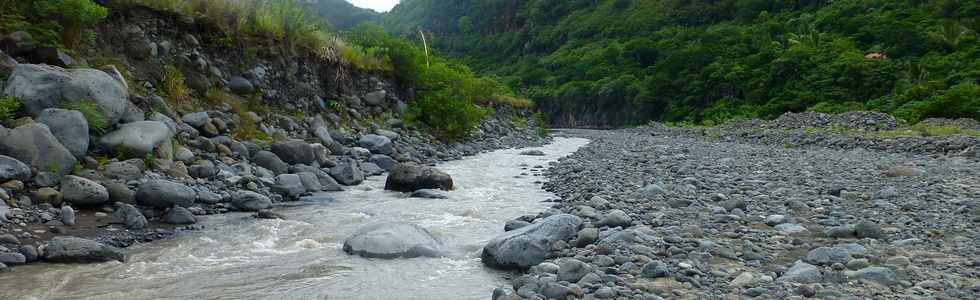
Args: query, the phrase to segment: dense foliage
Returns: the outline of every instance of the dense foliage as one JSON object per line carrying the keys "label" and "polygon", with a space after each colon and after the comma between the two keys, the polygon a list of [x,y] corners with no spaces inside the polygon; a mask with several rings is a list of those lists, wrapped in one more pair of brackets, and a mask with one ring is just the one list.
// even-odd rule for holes
{"label": "dense foliage", "polygon": [[492,78],[476,76],[468,67],[461,64],[430,56],[425,53],[424,49],[406,39],[387,35],[382,27],[372,24],[362,24],[349,32],[346,37],[347,41],[365,48],[365,52],[383,59],[384,63],[392,66],[392,71],[400,81],[415,87],[415,96],[410,103],[406,120],[412,123],[424,124],[442,139],[453,140],[465,137],[479,122],[488,111],[483,108],[478,108],[476,104],[492,105],[500,103],[516,106],[528,106],[528,104],[513,100],[513,93],[509,88]]}
{"label": "dense foliage", "polygon": [[73,48],[77,47],[82,41],[83,35],[88,27],[102,21],[108,14],[107,9],[90,0],[0,0],[0,33],[5,32],[23,31],[30,34],[32,39],[40,45]]}
{"label": "dense foliage", "polygon": [[694,0],[504,0],[458,1],[404,0],[384,20],[389,31],[413,37],[419,29],[432,33],[431,44],[463,60],[477,71],[500,75],[504,81],[535,100],[552,123],[563,125],[622,125],[650,120],[714,122],[735,118],[772,118],[788,111],[822,111],[873,110],[890,112],[911,121],[940,116],[980,118],[980,47],[977,33],[980,29],[980,2],[963,0],[918,1],[914,0]]}
{"label": "dense foliage", "polygon": [[372,10],[357,7],[344,0],[318,0],[311,4],[318,14],[326,20],[335,30],[348,30],[362,23],[369,22],[378,22],[381,18],[381,14]]}

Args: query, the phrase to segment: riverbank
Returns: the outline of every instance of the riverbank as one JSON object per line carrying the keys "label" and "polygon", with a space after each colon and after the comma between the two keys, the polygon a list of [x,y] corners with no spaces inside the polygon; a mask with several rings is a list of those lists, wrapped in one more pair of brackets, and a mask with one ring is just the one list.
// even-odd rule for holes
{"label": "riverbank", "polygon": [[562,130],[558,135],[590,138],[594,142],[549,168],[545,188],[562,199],[535,219],[562,213],[574,215],[585,223],[574,237],[553,243],[549,258],[513,280],[513,291],[497,291],[495,299],[544,297],[549,298],[710,299],[756,297],[765,299],[846,298],[905,299],[919,297],[970,299],[980,291],[977,271],[980,237],[976,224],[980,221],[980,196],[976,138],[967,135],[890,137],[888,133],[898,127],[875,113],[831,120],[849,120],[833,131],[827,123],[811,123],[814,115],[787,115],[775,121],[723,125],[716,128],[684,128],[659,125],[608,131]]}

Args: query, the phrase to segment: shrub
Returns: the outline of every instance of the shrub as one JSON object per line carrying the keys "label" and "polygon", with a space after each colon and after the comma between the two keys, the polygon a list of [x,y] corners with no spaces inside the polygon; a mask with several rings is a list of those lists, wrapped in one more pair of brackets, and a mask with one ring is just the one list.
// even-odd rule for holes
{"label": "shrub", "polygon": [[66,109],[69,109],[79,111],[85,118],[89,127],[89,131],[92,136],[100,136],[105,133],[107,126],[107,122],[104,116],[98,106],[94,101],[81,101],[72,103],[66,106]]}
{"label": "shrub", "polygon": [[184,76],[180,69],[171,64],[164,66],[164,75],[163,90],[171,103],[180,108],[185,108],[191,105],[191,96],[190,91],[186,85]]}
{"label": "shrub", "polygon": [[0,124],[8,124],[16,118],[18,112],[22,106],[22,103],[17,99],[11,96],[4,97],[0,97]]}
{"label": "shrub", "polygon": [[411,123],[425,123],[437,137],[445,141],[454,141],[467,137],[484,116],[485,112],[466,99],[461,90],[454,87],[431,92],[418,98],[410,104],[406,119]]}
{"label": "shrub", "polygon": [[62,44],[67,47],[73,49],[78,47],[81,41],[83,30],[87,27],[102,21],[108,14],[108,10],[90,0],[35,0],[33,8],[35,13],[39,16],[52,19],[56,21],[62,26],[61,37]]}

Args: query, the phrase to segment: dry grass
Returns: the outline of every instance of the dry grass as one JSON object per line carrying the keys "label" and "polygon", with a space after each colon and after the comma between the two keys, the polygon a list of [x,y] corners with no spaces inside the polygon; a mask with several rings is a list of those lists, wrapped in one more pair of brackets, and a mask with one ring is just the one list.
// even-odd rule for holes
{"label": "dry grass", "polygon": [[531,100],[524,98],[517,97],[505,95],[497,95],[491,97],[483,98],[479,98],[475,99],[475,102],[482,105],[493,104],[510,106],[516,108],[533,108],[535,104]]}
{"label": "dry grass", "polygon": [[164,75],[163,90],[171,104],[178,108],[183,109],[191,108],[193,104],[191,93],[185,82],[185,77],[179,68],[173,65],[166,65],[164,68]]}

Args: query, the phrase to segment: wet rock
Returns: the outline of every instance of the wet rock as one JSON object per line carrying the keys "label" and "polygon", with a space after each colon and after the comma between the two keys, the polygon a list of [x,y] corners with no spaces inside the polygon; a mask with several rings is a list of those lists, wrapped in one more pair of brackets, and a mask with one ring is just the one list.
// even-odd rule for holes
{"label": "wet rock", "polygon": [[390,190],[406,192],[410,192],[421,189],[434,189],[451,190],[453,186],[452,178],[447,174],[434,168],[429,167],[425,167],[409,164],[402,164],[392,170],[387,179],[385,185],[385,190]]}
{"label": "wet rock", "polygon": [[522,228],[531,225],[531,223],[525,221],[517,220],[511,220],[506,222],[504,227],[504,231],[507,232]]}
{"label": "wet rock", "polygon": [[196,193],[193,189],[182,184],[165,180],[151,180],[141,185],[137,191],[135,197],[140,205],[162,208],[168,208],[173,206],[190,207],[194,202],[196,198]]}
{"label": "wet rock", "polygon": [[520,152],[520,155],[529,156],[545,156],[545,154],[543,151],[539,150],[528,150]]}
{"label": "wet rock", "polygon": [[447,193],[443,191],[439,190],[427,189],[423,189],[419,190],[413,191],[410,197],[414,198],[435,199],[448,199],[449,197]]}
{"label": "wet rock", "polygon": [[63,206],[61,209],[61,219],[62,223],[68,226],[74,226],[76,221],[75,216],[75,212],[73,208],[69,206]]}
{"label": "wet rock", "polygon": [[164,223],[171,224],[185,225],[186,224],[193,224],[197,222],[195,217],[188,209],[181,207],[177,206],[168,210],[163,219]]}
{"label": "wet rock", "polygon": [[437,257],[442,255],[442,243],[425,229],[416,225],[400,223],[378,223],[361,228],[344,242],[343,250],[350,254],[371,258],[389,258]]}
{"label": "wet rock", "polygon": [[37,261],[39,257],[39,253],[37,252],[37,248],[33,245],[22,245],[18,248],[18,252],[24,256],[27,263],[31,263]]}
{"label": "wet rock", "polygon": [[357,162],[352,159],[346,159],[337,163],[339,164],[329,170],[329,174],[340,183],[344,185],[351,186],[357,185],[363,182],[365,178],[364,174],[357,164]]}
{"label": "wet rock", "polygon": [[257,193],[249,191],[240,191],[233,197],[231,202],[232,206],[241,211],[261,211],[272,207],[272,201],[267,197]]}
{"label": "wet rock", "polygon": [[60,236],[52,239],[43,245],[41,247],[43,255],[42,257],[44,261],[59,263],[85,263],[114,261],[125,261],[125,256],[119,249],[94,241],[76,237]]}
{"label": "wet rock", "polygon": [[390,171],[397,167],[398,163],[396,160],[391,157],[386,155],[377,154],[370,157],[369,162],[373,163],[382,169],[386,171]]}
{"label": "wet rock", "polygon": [[561,214],[548,217],[536,223],[504,234],[490,241],[484,248],[482,254],[482,262],[491,267],[507,269],[526,269],[541,262],[548,256],[552,243],[569,239],[575,236],[582,221],[579,217],[565,214]]}
{"label": "wet rock", "polygon": [[20,253],[0,253],[0,263],[10,266],[22,265],[27,263],[26,257]]}

